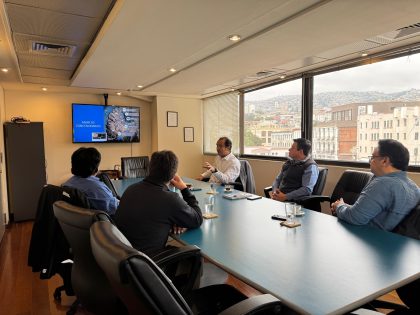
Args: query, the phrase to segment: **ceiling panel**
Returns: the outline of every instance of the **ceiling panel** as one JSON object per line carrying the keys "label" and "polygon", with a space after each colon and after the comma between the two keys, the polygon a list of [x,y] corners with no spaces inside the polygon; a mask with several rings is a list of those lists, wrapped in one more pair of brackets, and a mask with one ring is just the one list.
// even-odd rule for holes
{"label": "ceiling panel", "polygon": [[[74,87],[129,90],[134,91],[139,83],[146,87],[134,94],[153,95],[167,94],[203,96],[233,87],[237,88],[271,80],[286,72],[287,75],[357,58],[364,51],[372,53],[419,42],[419,36],[412,33],[411,27],[402,32],[397,30],[419,22],[420,0],[382,0],[379,6],[376,1],[354,0],[246,0],[216,0],[208,1],[186,0],[88,0],[7,0],[0,4],[6,8],[1,11],[2,25],[10,25],[10,29],[0,29],[0,64],[10,65],[17,62],[24,82],[43,84],[68,85],[71,74],[76,73],[70,84]],[[72,45],[77,49],[72,57],[30,53],[32,41],[41,41],[47,44]],[[230,34],[239,34],[243,39],[237,43],[233,43],[226,39]],[[6,76],[20,79],[19,68]],[[168,71],[173,66],[178,70],[174,75]],[[9,46],[17,51],[8,54]]]}
{"label": "ceiling panel", "polygon": [[68,86],[69,84],[69,80],[61,79],[49,78],[45,77],[29,76],[24,76],[23,74],[22,78],[25,83],[41,84],[45,86],[49,85],[64,86]]}
{"label": "ceiling panel", "polygon": [[105,15],[113,0],[6,0],[5,3],[10,4],[14,4],[24,6],[46,9],[50,11],[54,11],[71,14],[90,17],[96,17],[101,18]]}
{"label": "ceiling panel", "polygon": [[90,42],[96,32],[102,21],[100,18],[93,18],[82,16],[69,14],[31,7],[9,4],[6,7],[12,32],[17,33],[35,35],[53,39],[57,39],[68,40],[76,42]]}
{"label": "ceiling panel", "polygon": [[18,53],[18,60],[22,67],[26,66],[30,67],[49,68],[54,69],[66,70],[73,71],[78,64],[79,59],[73,58],[69,58],[58,56],[44,56],[36,55],[28,53]]}
{"label": "ceiling panel", "polygon": [[34,76],[43,77],[54,79],[60,79],[69,80],[72,74],[72,71],[71,71],[52,69],[32,67],[21,67],[21,74],[24,76],[29,76],[36,77]]}

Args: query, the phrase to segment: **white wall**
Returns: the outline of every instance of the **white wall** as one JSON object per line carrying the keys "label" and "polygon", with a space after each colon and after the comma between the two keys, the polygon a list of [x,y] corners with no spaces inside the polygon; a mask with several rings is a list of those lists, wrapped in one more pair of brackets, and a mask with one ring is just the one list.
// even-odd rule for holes
{"label": "white wall", "polygon": [[[157,140],[157,146],[156,150],[171,150],[179,157],[179,167],[178,172],[181,176],[185,176],[193,178],[197,177],[202,171],[202,101],[197,99],[168,97],[158,96],[156,99],[156,127],[152,130],[158,134],[152,138]],[[167,111],[178,112],[178,127],[167,127]],[[184,127],[194,127],[194,142],[184,142]]]}

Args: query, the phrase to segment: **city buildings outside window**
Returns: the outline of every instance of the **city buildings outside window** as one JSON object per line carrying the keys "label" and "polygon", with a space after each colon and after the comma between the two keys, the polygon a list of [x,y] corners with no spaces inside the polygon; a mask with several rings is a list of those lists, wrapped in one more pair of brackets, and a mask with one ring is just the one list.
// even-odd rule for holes
{"label": "city buildings outside window", "polygon": [[[420,160],[415,153],[420,145],[418,139],[420,112],[420,61],[420,54],[416,54],[361,66],[314,76],[313,140],[314,146],[313,155],[315,159],[323,159],[368,162],[368,156],[379,139],[392,138],[400,141],[410,150],[410,165],[420,165]],[[333,137],[326,138],[316,129],[334,128],[335,132]],[[320,112],[330,112],[331,119],[318,120]],[[325,144],[335,144],[336,150],[332,154],[331,150],[323,150]]]}
{"label": "city buildings outside window", "polygon": [[[293,143],[293,139],[301,137],[301,117],[302,95],[302,80],[298,79],[244,94],[244,154],[257,155],[277,156],[284,157],[288,155],[288,150]],[[318,119],[327,119],[321,117]]]}

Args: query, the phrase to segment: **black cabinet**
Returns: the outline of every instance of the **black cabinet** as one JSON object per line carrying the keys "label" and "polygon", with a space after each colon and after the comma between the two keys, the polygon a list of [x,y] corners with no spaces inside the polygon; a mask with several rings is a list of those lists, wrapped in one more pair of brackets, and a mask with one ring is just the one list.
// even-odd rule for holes
{"label": "black cabinet", "polygon": [[14,221],[20,221],[34,219],[36,214],[38,199],[42,188],[46,183],[45,155],[44,151],[43,122],[33,122],[25,124],[5,123],[4,128],[6,163],[7,178],[8,198],[9,213],[13,215]]}

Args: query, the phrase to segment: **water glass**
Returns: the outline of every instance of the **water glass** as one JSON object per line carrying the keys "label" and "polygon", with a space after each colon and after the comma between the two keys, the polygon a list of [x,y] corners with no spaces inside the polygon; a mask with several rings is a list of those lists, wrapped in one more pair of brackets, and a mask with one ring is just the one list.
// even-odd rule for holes
{"label": "water glass", "polygon": [[205,211],[203,212],[208,213],[212,213],[214,208],[214,196],[210,196],[205,199]]}
{"label": "water glass", "polygon": [[295,216],[298,216],[302,214],[302,206],[298,204],[295,204],[294,213]]}
{"label": "water glass", "polygon": [[210,191],[211,193],[215,193],[216,192],[215,189],[214,185],[212,182],[210,185]]}
{"label": "water glass", "polygon": [[294,203],[286,203],[286,210],[287,222],[293,223],[294,222],[295,212],[296,204]]}

